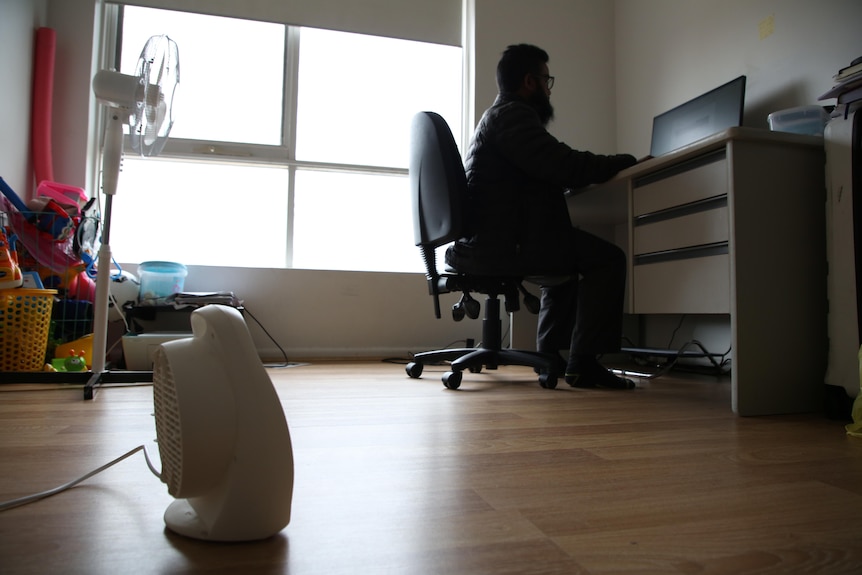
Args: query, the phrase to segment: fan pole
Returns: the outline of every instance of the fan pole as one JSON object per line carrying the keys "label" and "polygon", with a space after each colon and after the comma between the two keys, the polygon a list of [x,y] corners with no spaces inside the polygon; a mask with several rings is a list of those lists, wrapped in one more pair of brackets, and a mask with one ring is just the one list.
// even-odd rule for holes
{"label": "fan pole", "polygon": [[[140,151],[144,156],[160,152],[172,124],[170,113],[174,90],[179,82],[179,62],[176,44],[167,36],[152,36],[145,46],[138,63],[136,75],[132,76],[109,70],[100,70],[94,77],[92,83],[93,92],[99,101],[109,107],[102,156],[101,189],[105,196],[101,239],[98,257],[93,333],[92,374],[84,389],[84,399],[92,399],[95,386],[100,383],[104,375],[112,375],[105,371],[107,360],[108,313],[110,300],[111,270],[113,261],[110,244],[111,213],[113,197],[116,193],[123,153],[123,124],[130,119],[130,133],[133,149],[138,149],[136,143],[141,141],[140,134],[144,135]],[[155,118],[159,122],[157,126],[150,125],[153,107],[159,108]],[[152,142],[147,136],[152,128]]]}
{"label": "fan pole", "polygon": [[105,202],[105,213],[102,236],[102,241],[98,255],[98,271],[96,279],[96,298],[94,314],[94,331],[92,365],[93,372],[100,375],[105,370],[107,347],[107,332],[110,284],[110,273],[112,258],[112,253],[109,241],[110,214],[113,195],[106,195]]}
{"label": "fan pole", "polygon": [[101,241],[98,257],[98,264],[96,280],[96,298],[94,314],[92,362],[93,375],[85,386],[85,399],[92,399],[92,388],[99,383],[106,366],[108,314],[112,258],[110,243],[111,214],[113,197],[116,193],[121,163],[123,144],[122,118],[118,109],[111,109],[108,118],[109,124],[106,131],[106,139],[103,152],[102,189],[105,196]]}

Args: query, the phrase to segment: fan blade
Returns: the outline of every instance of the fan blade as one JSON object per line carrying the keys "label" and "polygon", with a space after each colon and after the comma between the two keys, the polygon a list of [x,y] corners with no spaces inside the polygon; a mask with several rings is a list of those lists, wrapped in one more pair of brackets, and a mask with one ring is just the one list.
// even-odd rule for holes
{"label": "fan blade", "polygon": [[159,105],[150,107],[147,108],[147,118],[146,129],[143,135],[143,142],[145,146],[152,147],[160,136],[160,133],[158,127],[163,125],[165,110],[163,102]]}
{"label": "fan blade", "polygon": [[167,36],[152,36],[142,51],[137,68],[138,74],[143,84],[144,94],[141,112],[131,125],[132,149],[144,156],[156,155],[161,151],[165,144],[173,124],[171,111],[176,88],[179,82],[179,63],[176,43]]}

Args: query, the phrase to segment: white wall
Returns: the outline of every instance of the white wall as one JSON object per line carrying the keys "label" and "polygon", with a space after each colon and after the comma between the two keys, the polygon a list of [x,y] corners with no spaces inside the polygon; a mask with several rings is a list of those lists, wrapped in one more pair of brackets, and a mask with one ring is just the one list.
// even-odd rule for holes
{"label": "white wall", "polygon": [[31,95],[35,30],[46,24],[46,0],[0,0],[0,76],[3,80],[3,88],[0,100],[0,175],[17,194],[23,197],[29,196],[33,181],[30,147],[31,143],[30,130]]}
{"label": "white wall", "polygon": [[91,189],[88,159],[92,153],[90,139],[91,92],[89,88],[89,67],[93,60],[94,22],[97,4],[92,0],[0,0],[0,46],[4,55],[0,60],[0,77],[5,78],[0,115],[0,174],[19,195],[25,198],[29,196],[35,185],[30,154],[30,126],[35,30],[40,27],[51,27],[57,30],[55,63],[52,144],[54,176],[57,181]]}
{"label": "white wall", "polygon": [[551,98],[556,116],[549,129],[556,136],[574,148],[585,149],[599,153],[615,153],[614,74],[614,33],[613,29],[614,3],[601,0],[534,0],[530,2],[519,0],[475,0],[476,12],[475,37],[475,116],[477,121],[496,96],[496,65],[503,50],[510,44],[525,43],[534,44],[548,51],[550,74],[556,78]]}
{"label": "white wall", "polygon": [[[642,156],[648,149],[652,116],[743,72],[749,76],[749,123],[765,125],[766,111],[813,102],[826,89],[835,70],[862,53],[862,39],[856,29],[862,20],[862,3],[855,0],[635,0],[533,0],[475,0],[475,100],[471,105],[478,116],[495,96],[494,70],[500,52],[508,43],[531,42],[548,49],[557,83],[552,96],[558,116],[550,129],[571,146],[607,153],[625,150]],[[453,323],[446,312],[452,301],[444,302],[444,320],[435,320],[422,274],[388,274],[192,267],[185,287],[193,290],[232,289],[292,356],[398,355],[470,337],[479,339],[481,321]],[[4,137],[0,142],[0,174],[16,187],[29,183],[29,105],[31,74],[32,32],[40,25],[50,25],[59,31],[55,97],[63,96],[65,104],[55,107],[54,148],[55,176],[60,181],[93,189],[86,170],[93,143],[90,77],[98,0],[0,0],[0,52],[24,56],[0,59],[5,85],[0,116]],[[521,312],[516,343],[521,346],[533,345],[532,318]],[[274,357],[274,347],[252,326],[256,341],[266,357]],[[760,40],[758,24],[772,15],[774,32]]]}
{"label": "white wall", "polygon": [[94,160],[99,155],[94,118],[99,109],[91,88],[91,70],[95,70],[98,57],[96,50],[100,33],[99,23],[102,0],[48,0],[48,26],[56,30],[56,52],[53,130],[53,148],[54,176],[57,181],[84,188],[92,194],[98,180]]}
{"label": "white wall", "polygon": [[[321,357],[406,357],[408,353],[443,347],[467,338],[481,339],[481,322],[466,319],[459,323],[453,322],[449,311],[457,299],[451,295],[444,296],[442,303],[443,319],[435,320],[432,299],[428,294],[424,275],[418,274],[229,268],[190,266],[185,288],[190,291],[231,290],[244,301],[247,308],[287,352],[289,359]],[[277,348],[254,322],[249,320],[250,331],[262,356],[271,359],[280,358]]]}
{"label": "white wall", "polygon": [[[745,125],[766,128],[769,112],[807,104],[818,104],[817,98],[832,87],[832,75],[862,53],[862,3],[857,0],[637,0],[615,0],[617,147],[639,156],[648,154],[653,117],[740,75],[747,75]],[[834,99],[820,104],[834,104]]]}

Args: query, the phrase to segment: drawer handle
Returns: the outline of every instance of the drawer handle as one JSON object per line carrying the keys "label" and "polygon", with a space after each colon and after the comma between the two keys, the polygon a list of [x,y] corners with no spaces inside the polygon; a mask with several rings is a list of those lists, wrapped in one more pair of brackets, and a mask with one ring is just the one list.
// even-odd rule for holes
{"label": "drawer handle", "polygon": [[636,255],[633,260],[633,265],[643,265],[664,262],[721,255],[729,253],[729,243],[726,241],[709,244],[675,249]]}
{"label": "drawer handle", "polygon": [[633,226],[639,226],[654,223],[706,211],[727,207],[727,193],[722,195],[711,197],[653,212],[636,216],[633,219]]}
{"label": "drawer handle", "polygon": [[634,180],[633,187],[638,188],[690,171],[706,165],[714,163],[725,159],[726,155],[726,147],[724,145],[718,150],[713,151],[659,170],[655,172],[640,177]]}

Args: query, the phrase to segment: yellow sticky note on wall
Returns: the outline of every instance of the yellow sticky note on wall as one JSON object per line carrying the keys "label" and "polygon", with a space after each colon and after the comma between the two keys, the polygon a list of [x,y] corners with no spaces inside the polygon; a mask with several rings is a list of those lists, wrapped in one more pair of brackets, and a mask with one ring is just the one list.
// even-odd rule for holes
{"label": "yellow sticky note on wall", "polygon": [[770,15],[759,23],[759,36],[762,41],[774,33],[774,16]]}

